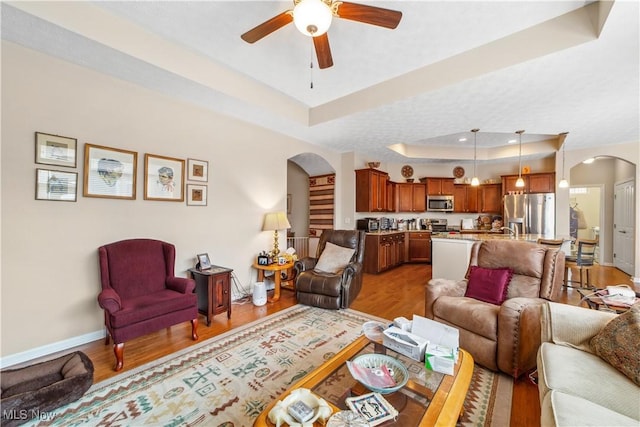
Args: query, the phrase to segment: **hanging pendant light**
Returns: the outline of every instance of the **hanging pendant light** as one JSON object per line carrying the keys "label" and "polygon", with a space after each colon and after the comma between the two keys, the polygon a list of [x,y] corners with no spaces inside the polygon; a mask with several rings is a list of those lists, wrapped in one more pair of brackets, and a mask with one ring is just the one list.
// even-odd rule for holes
{"label": "hanging pendant light", "polygon": [[566,188],[570,187],[568,182],[565,178],[565,156],[566,158],[565,151],[565,139],[568,132],[565,132],[560,134],[563,137],[562,150],[563,157],[562,162],[562,178],[558,185],[560,189],[561,188]]}
{"label": "hanging pendant light", "polygon": [[519,176],[515,184],[515,187],[521,188],[525,186],[525,184],[524,179],[523,179],[521,174],[522,168],[522,160],[521,162],[522,156],[522,134],[526,131],[524,130],[519,130],[515,132],[520,135],[519,136],[519,167],[518,172],[519,170]]}
{"label": "hanging pendant light", "polygon": [[471,181],[471,186],[478,186],[479,184],[479,180],[476,173],[477,148],[477,132],[480,130],[477,128],[475,128],[470,131],[474,133],[474,162],[473,177]]}

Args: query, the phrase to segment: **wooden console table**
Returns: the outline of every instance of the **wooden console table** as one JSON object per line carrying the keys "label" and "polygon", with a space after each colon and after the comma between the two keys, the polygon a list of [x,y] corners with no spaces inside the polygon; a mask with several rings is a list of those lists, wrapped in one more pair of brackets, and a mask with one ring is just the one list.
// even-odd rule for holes
{"label": "wooden console table", "polygon": [[292,268],[295,263],[291,262],[281,265],[275,263],[267,265],[261,265],[254,261],[253,267],[258,270],[258,281],[263,281],[265,271],[274,271],[274,294],[272,298],[268,298],[268,302],[275,302],[280,299],[281,277],[281,272]]}
{"label": "wooden console table", "polygon": [[206,316],[207,326],[210,326],[213,316],[226,311],[228,320],[231,316],[231,291],[230,286],[232,269],[218,266],[213,266],[209,269],[203,271],[193,268],[188,270],[196,283],[196,292],[199,312]]}

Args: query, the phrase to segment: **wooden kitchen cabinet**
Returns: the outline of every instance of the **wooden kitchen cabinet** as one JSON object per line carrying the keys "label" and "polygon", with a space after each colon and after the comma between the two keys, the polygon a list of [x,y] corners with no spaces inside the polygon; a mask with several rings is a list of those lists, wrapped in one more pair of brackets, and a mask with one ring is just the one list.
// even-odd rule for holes
{"label": "wooden kitchen cabinet", "polygon": [[196,287],[195,291],[197,298],[198,311],[206,317],[207,326],[210,326],[213,316],[220,313],[227,312],[227,318],[230,319],[231,315],[231,291],[230,286],[232,269],[212,265],[211,269],[201,271],[193,268],[188,270],[196,283]]}
{"label": "wooden kitchen cabinet", "polygon": [[523,175],[522,176],[526,186],[519,188],[514,185],[517,180],[519,175],[508,175],[502,176],[502,189],[503,195],[507,194],[510,192],[539,193],[555,193],[555,172],[545,172],[543,173],[534,173]]}
{"label": "wooden kitchen cabinet", "polygon": [[454,197],[454,213],[467,213],[469,212],[474,213],[479,211],[478,200],[479,187],[475,187],[468,184],[455,184],[453,193]]}
{"label": "wooden kitchen cabinet", "polygon": [[374,169],[366,169],[356,170],[356,212],[385,212],[389,210],[387,197],[388,191],[388,183],[389,177],[387,173]]}
{"label": "wooden kitchen cabinet", "polygon": [[387,211],[392,212],[396,210],[397,202],[396,204],[397,184],[391,181],[387,181],[386,187],[387,191],[386,197],[387,205]]}
{"label": "wooden kitchen cabinet", "polygon": [[503,206],[502,203],[502,192],[501,194],[502,184],[484,184],[479,187],[479,212],[484,213],[494,213],[498,214],[502,213]]}
{"label": "wooden kitchen cabinet", "polygon": [[555,173],[542,173],[538,174],[529,174],[529,193],[555,193]]}
{"label": "wooden kitchen cabinet", "polygon": [[408,262],[431,262],[431,232],[424,232],[414,231],[407,233],[408,237]]}
{"label": "wooden kitchen cabinet", "polygon": [[392,233],[370,233],[366,235],[365,242],[365,252],[367,255],[364,260],[364,272],[375,274],[395,267],[404,263],[405,243],[405,232]]}
{"label": "wooden kitchen cabinet", "polygon": [[426,211],[426,188],[424,184],[420,183],[396,183],[396,201],[395,206],[397,212],[422,212]]}
{"label": "wooden kitchen cabinet", "polygon": [[454,178],[440,178],[426,177],[427,191],[427,195],[454,195]]}

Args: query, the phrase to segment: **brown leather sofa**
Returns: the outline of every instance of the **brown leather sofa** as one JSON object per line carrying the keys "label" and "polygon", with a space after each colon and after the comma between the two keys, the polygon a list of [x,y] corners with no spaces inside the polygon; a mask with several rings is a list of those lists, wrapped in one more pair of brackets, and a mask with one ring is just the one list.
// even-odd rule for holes
{"label": "brown leather sofa", "polygon": [[[348,308],[360,292],[362,285],[362,275],[365,244],[365,232],[356,230],[325,230],[320,237],[316,252],[316,257],[306,257],[293,264],[296,275],[296,295],[299,303],[323,308],[332,309]],[[355,250],[349,263],[340,271],[334,273],[319,271],[315,268],[328,242],[344,248],[350,248]]]}
{"label": "brown leather sofa", "polygon": [[457,281],[434,278],[426,285],[425,308],[426,317],[458,328],[460,332],[460,347],[468,351],[477,363],[491,370],[504,372],[516,378],[536,367],[536,355],[541,343],[540,306],[549,301],[556,301],[562,286],[564,267],[564,253],[558,249],[518,240],[495,239],[475,242],[471,250],[470,265],[492,269],[508,267],[514,271],[507,290],[506,299],[500,306],[465,296],[468,280]]}

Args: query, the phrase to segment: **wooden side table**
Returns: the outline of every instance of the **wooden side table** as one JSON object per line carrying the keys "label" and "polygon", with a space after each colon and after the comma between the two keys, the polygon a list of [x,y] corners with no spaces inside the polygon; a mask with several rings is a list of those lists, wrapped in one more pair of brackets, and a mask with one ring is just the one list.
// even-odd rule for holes
{"label": "wooden side table", "polygon": [[292,268],[294,264],[293,262],[281,265],[275,263],[268,265],[260,265],[256,262],[254,262],[253,266],[258,272],[258,281],[263,281],[265,271],[274,271],[274,294],[272,298],[268,298],[268,302],[275,302],[280,299],[281,277],[280,272]]}
{"label": "wooden side table", "polygon": [[207,326],[210,326],[213,316],[226,311],[228,320],[231,316],[231,291],[230,286],[232,269],[213,265],[210,269],[201,271],[193,268],[188,270],[196,283],[196,292],[199,312],[206,316]]}

